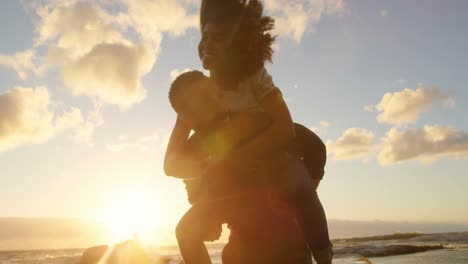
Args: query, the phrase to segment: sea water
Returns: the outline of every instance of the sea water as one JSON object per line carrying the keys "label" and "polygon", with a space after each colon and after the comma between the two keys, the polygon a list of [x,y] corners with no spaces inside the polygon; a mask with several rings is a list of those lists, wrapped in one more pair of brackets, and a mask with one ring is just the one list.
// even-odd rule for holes
{"label": "sea water", "polygon": [[[333,263],[338,264],[364,264],[368,263],[377,264],[437,264],[442,263],[457,264],[468,263],[468,233],[451,233],[449,234],[430,234],[408,239],[371,240],[357,242],[352,240],[341,240],[335,243],[335,247],[339,253],[335,256]],[[85,249],[68,249],[66,250],[40,250],[18,251],[6,251],[0,252],[0,264],[75,264],[78,260]],[[370,250],[388,245],[413,245],[417,246],[426,245],[445,245],[447,249],[436,250],[412,254],[394,256],[369,258],[366,261],[357,254],[350,254],[346,252],[353,252],[353,248],[363,248]],[[163,256],[172,259],[171,263],[178,264],[181,260],[177,247],[161,247],[155,250],[150,250],[149,255],[156,261],[158,257]],[[213,264],[221,264],[221,255],[224,244],[212,244],[208,246]]]}

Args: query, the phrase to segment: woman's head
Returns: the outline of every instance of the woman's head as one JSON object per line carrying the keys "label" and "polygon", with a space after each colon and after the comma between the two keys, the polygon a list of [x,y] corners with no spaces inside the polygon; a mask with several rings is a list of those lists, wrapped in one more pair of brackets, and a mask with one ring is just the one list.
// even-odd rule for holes
{"label": "woman's head", "polygon": [[275,39],[269,32],[274,26],[274,21],[271,17],[263,16],[263,7],[260,0],[202,0],[200,16],[200,24],[202,32],[202,38],[199,45],[199,54],[203,64],[206,69],[220,73],[227,74],[236,79],[242,79],[260,69],[267,62],[271,62],[273,53],[272,46]]}

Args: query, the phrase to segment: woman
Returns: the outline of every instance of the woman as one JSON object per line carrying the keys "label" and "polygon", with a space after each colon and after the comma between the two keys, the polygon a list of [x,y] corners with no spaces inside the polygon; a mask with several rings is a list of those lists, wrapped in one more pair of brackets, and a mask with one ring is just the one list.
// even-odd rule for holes
{"label": "woman", "polygon": [[[223,1],[215,0],[202,2],[201,14],[200,18],[203,36],[199,46],[199,52],[204,68],[210,71],[212,77],[222,89],[222,93],[229,103],[232,111],[261,111],[267,114],[272,121],[272,125],[257,137],[235,151],[224,161],[207,168],[208,172],[219,172],[241,167],[248,168],[255,167],[257,161],[281,150],[293,139],[295,134],[291,116],[278,88],[273,84],[271,77],[264,68],[265,62],[270,61],[273,52],[271,48],[274,38],[267,32],[273,28],[273,22],[271,18],[262,16],[262,6],[260,1],[251,1],[229,0]],[[198,161],[190,160],[183,160],[173,153],[185,142],[191,130],[177,119],[169,145],[165,161],[166,174],[174,174],[188,168],[191,173],[195,170],[206,170],[205,166]],[[189,258],[195,258],[203,259],[199,263],[208,263],[206,248],[200,245],[189,253],[185,252]],[[306,178],[298,175],[303,173],[304,169],[294,165],[288,175],[302,180]],[[287,187],[291,179],[276,179],[279,186]],[[322,248],[328,250],[332,245],[325,238]],[[305,232],[308,241],[317,235]],[[322,207],[319,201],[313,205]],[[326,259],[318,263],[330,263]],[[301,186],[312,185],[307,182]],[[237,223],[229,223],[235,227]],[[309,218],[305,223],[311,223]],[[310,204],[303,204],[304,208]],[[328,230],[325,237],[328,238]],[[314,245],[309,242],[310,247]]]}

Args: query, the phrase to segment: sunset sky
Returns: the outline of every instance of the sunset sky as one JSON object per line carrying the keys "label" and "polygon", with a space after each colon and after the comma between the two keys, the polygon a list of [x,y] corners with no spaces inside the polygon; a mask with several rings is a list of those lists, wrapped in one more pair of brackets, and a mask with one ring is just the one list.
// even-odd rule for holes
{"label": "sunset sky", "polygon": [[[165,176],[162,170],[162,158],[175,117],[167,98],[168,88],[173,78],[185,70],[201,68],[196,48],[200,38],[198,26],[198,0],[127,0],[109,1],[7,0],[0,5],[0,217],[109,219],[131,214],[145,216],[145,224],[170,230],[188,207],[184,187],[180,181]],[[329,156],[324,180],[318,191],[330,219],[457,223],[468,224],[468,118],[468,15],[468,1],[344,0],[264,0],[266,12],[275,18],[277,39],[273,64],[267,66],[277,86],[282,90],[294,119],[316,131],[327,144]]]}

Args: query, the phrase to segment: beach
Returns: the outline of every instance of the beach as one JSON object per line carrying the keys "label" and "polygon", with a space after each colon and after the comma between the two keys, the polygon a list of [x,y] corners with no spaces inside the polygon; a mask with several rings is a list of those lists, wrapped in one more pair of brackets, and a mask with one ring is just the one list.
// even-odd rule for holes
{"label": "beach", "polygon": [[[380,236],[360,238],[334,239],[335,250],[335,256],[334,263],[339,264],[364,264],[368,263],[379,264],[419,264],[446,263],[455,264],[468,263],[468,232],[461,233],[421,234],[416,233],[404,234],[396,234],[385,236]],[[85,249],[63,249],[61,250],[40,250],[18,251],[6,251],[0,252],[0,264],[73,264],[77,262]],[[148,254],[152,259],[156,263],[159,258],[163,257],[171,260],[170,263],[178,264],[182,261],[177,247],[171,246],[147,249]],[[221,264],[221,254],[224,244],[210,244],[208,247],[214,264]],[[419,249],[426,249],[428,251],[410,254],[403,254],[404,250],[399,252],[394,248],[407,250],[409,248],[415,251]],[[381,257],[375,257],[369,256],[366,258],[361,255],[381,254],[390,254],[392,255]],[[439,245],[444,249],[436,249]]]}

